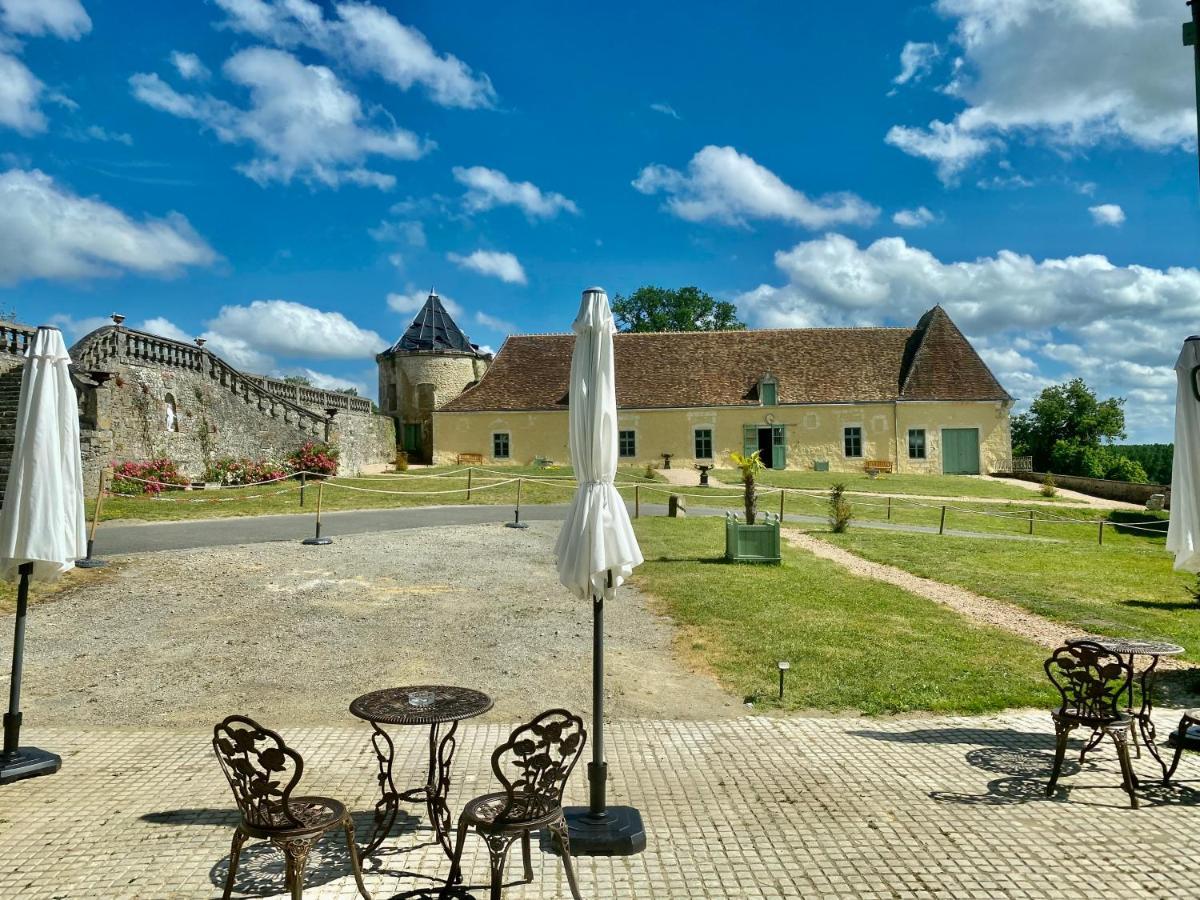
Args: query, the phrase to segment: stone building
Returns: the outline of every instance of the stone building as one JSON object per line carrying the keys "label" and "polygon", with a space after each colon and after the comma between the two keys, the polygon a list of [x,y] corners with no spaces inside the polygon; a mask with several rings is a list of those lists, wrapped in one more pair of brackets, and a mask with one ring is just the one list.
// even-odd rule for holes
{"label": "stone building", "polygon": [[[861,472],[866,461],[888,461],[897,472],[974,473],[1008,470],[1011,466],[1010,411],[1013,401],[941,306],[932,308],[911,328],[774,329],[731,332],[623,333],[614,338],[620,457],[624,464],[660,463],[670,453],[673,465],[729,464],[729,453],[759,451],[769,467]],[[459,453],[477,453],[495,463],[528,463],[537,458],[568,461],[568,390],[573,334],[509,336],[481,380],[433,412],[434,462],[451,463]]]}
{"label": "stone building", "polygon": [[399,340],[391,347],[377,356],[379,372],[379,405],[381,412],[394,420],[397,445],[415,462],[430,462],[433,454],[433,411],[481,379],[493,358],[470,341],[448,313],[436,292],[431,292],[425,303]]}

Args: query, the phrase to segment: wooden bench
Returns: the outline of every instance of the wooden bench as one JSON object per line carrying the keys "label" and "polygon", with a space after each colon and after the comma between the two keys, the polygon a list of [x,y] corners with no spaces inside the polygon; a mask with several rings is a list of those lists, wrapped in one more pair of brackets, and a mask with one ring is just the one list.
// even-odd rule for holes
{"label": "wooden bench", "polygon": [[864,464],[864,471],[868,474],[891,474],[893,470],[892,462],[888,460],[867,460]]}
{"label": "wooden bench", "polygon": [[482,465],[484,461],[483,455],[479,453],[459,453],[456,457],[456,465]]}

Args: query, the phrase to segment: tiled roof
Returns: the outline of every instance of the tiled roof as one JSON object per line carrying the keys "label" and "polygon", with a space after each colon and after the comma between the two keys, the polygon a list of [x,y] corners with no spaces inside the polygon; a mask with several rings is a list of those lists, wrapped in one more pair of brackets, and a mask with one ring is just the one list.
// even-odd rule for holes
{"label": "tiled roof", "polygon": [[[916,328],[877,328],[780,329],[715,332],[624,333],[614,336],[617,401],[620,408],[658,408],[758,405],[758,381],[768,374],[778,381],[778,402],[782,404],[914,400],[1006,400],[1011,399],[943,310],[938,306],[924,315]],[[565,409],[574,336],[569,334],[515,335],[507,339],[482,380],[440,408],[444,412]]]}
{"label": "tiled roof", "polygon": [[476,345],[472,344],[445,309],[439,297],[435,292],[431,292],[423,306],[399,340],[386,353],[422,351],[462,352],[482,355]]}

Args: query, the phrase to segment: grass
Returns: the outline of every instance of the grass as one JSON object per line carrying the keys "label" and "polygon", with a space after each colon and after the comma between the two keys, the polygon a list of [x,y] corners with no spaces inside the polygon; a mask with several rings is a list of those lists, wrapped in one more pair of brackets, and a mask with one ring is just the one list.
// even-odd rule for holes
{"label": "grass", "polygon": [[844,535],[821,535],[827,540],[874,561],[893,565],[912,573],[970,589],[984,596],[1006,601],[1066,625],[1073,631],[1098,633],[1115,637],[1165,638],[1187,648],[1186,659],[1200,660],[1200,609],[1185,590],[1196,578],[1174,571],[1162,538],[1131,533],[1106,535],[1103,547],[1094,542],[1040,543],[983,540],[945,536],[887,533],[853,529]]}
{"label": "grass", "polygon": [[[1036,492],[1011,484],[966,476],[907,474],[882,475],[873,479],[860,472],[823,472],[792,470],[768,470],[758,479],[764,484],[802,489],[828,491],[835,482],[843,482],[848,491],[954,497],[970,497],[1000,499],[1043,499]],[[728,484],[738,484],[741,478],[735,469],[718,469],[713,474],[717,479]]]}
{"label": "grass", "polygon": [[[415,470],[405,475],[386,475],[367,478],[339,478],[320,487],[310,480],[305,489],[305,506],[300,506],[300,482],[291,480],[258,487],[226,488],[214,491],[167,491],[158,499],[147,495],[107,497],[101,508],[102,521],[129,519],[154,521],[314,512],[319,489],[324,510],[375,509],[438,505],[514,505],[518,485],[501,483],[517,477],[542,478],[545,482],[524,481],[521,486],[522,505],[567,503],[575,487],[570,466],[542,468],[516,466],[471,472],[471,496],[466,496],[467,474],[456,474],[462,467],[443,467]],[[634,483],[645,483],[644,470],[624,467],[619,472],[623,495],[632,497]],[[95,501],[88,501],[87,514],[91,517]]]}
{"label": "grass", "polygon": [[[855,576],[807,552],[785,546],[781,566],[727,564],[723,560],[723,529],[720,520],[654,518],[638,519],[636,527],[647,561],[635,574],[637,584],[654,596],[680,626],[682,654],[713,671],[729,690],[753,700],[757,706],[790,710],[815,709],[881,714],[919,711],[972,714],[1045,704],[1052,699],[1040,667],[1045,654],[1033,644],[993,628],[978,626],[935,604],[895,587]],[[778,701],[778,660],[791,662],[784,702]]]}
{"label": "grass", "polygon": [[[79,586],[96,583],[109,579],[120,568],[120,563],[112,563],[101,569],[73,569],[55,581],[35,581],[30,583],[29,605],[47,601],[59,594]],[[8,614],[15,611],[17,604],[18,581],[4,582],[0,581],[0,614]],[[12,640],[6,636],[2,636],[4,640]]]}

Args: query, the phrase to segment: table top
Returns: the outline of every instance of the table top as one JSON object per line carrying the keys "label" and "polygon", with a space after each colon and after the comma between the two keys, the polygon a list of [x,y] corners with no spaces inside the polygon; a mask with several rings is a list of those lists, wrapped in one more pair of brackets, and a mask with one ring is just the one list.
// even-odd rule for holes
{"label": "table top", "polygon": [[463,720],[487,712],[493,705],[493,699],[482,692],[468,688],[440,685],[415,685],[377,690],[358,697],[350,704],[350,712],[355,716],[372,722],[401,725],[424,725]]}
{"label": "table top", "polygon": [[1176,644],[1164,641],[1118,638],[1109,638],[1101,636],[1089,635],[1075,638],[1067,643],[1074,643],[1080,641],[1087,641],[1095,643],[1109,651],[1124,656],[1136,655],[1155,656],[1172,656],[1181,654],[1185,652],[1185,648]]}

